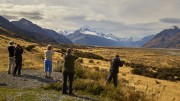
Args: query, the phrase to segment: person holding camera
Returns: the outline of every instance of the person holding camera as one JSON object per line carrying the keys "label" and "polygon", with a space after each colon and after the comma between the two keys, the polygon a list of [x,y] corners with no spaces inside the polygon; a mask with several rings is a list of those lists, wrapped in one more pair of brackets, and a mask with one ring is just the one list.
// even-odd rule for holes
{"label": "person holding camera", "polygon": [[[48,49],[44,51],[45,55],[45,61],[44,59],[45,69],[45,78],[50,78],[51,80],[52,76],[51,78],[52,68],[52,56],[55,54],[52,46],[50,45],[48,45],[47,48]],[[47,72],[49,68],[49,76],[47,76]]]}
{"label": "person holding camera", "polygon": [[122,67],[123,65],[123,64],[120,60],[119,55],[116,55],[114,59],[112,60],[111,61],[111,66],[109,72],[108,79],[107,77],[106,86],[110,81],[111,83],[111,81],[113,78],[114,86],[117,87],[117,80],[119,71],[119,67]]}
{"label": "person holding camera", "polygon": [[[9,61],[8,70],[8,74],[11,74],[11,70],[13,74],[14,71],[15,65],[15,59],[14,55],[15,47],[13,46],[14,42],[12,41],[10,41],[9,44],[8,48],[9,54]],[[11,65],[13,65],[12,70],[11,69]]]}
{"label": "person holding camera", "polygon": [[18,76],[21,76],[22,60],[23,48],[25,47],[21,46],[19,45],[21,44],[17,44],[15,51],[15,57],[16,67],[15,65],[13,76],[16,76],[17,69],[18,71]]}
{"label": "person holding camera", "polygon": [[68,47],[67,52],[65,55],[63,55],[64,62],[62,70],[63,78],[62,93],[63,94],[67,94],[66,90],[67,88],[67,78],[68,76],[69,84],[69,88],[68,86],[69,90],[68,95],[73,95],[72,91],[73,89],[72,90],[72,85],[74,74],[74,60],[78,59],[78,56],[76,50],[72,50],[75,52],[76,56],[74,56],[70,53],[73,51],[69,48]]}

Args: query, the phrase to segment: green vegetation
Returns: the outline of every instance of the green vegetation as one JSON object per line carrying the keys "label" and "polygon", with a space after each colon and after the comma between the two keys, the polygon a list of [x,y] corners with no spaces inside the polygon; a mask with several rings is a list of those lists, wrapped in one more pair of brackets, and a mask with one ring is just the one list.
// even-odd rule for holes
{"label": "green vegetation", "polygon": [[[128,101],[136,101],[140,100],[145,101],[149,100],[147,99],[145,94],[141,92],[137,91],[132,87],[129,87],[125,86],[125,82],[121,81],[121,83],[118,83],[118,87],[114,87],[114,86],[112,83],[107,86],[105,86],[105,82],[107,78],[108,74],[108,71],[100,72],[92,70],[95,68],[82,68],[84,67],[77,63],[75,65],[75,73],[74,77],[73,88],[76,93],[79,93],[87,95],[101,96],[103,98],[111,100]],[[52,89],[60,91],[62,86],[62,83],[52,83],[42,87],[42,88],[46,90],[48,89]]]}
{"label": "green vegetation", "polygon": [[158,68],[150,66],[146,66],[142,64],[128,63],[127,63],[124,61],[122,61],[125,66],[131,66],[129,67],[134,68],[130,71],[134,74],[145,76],[147,77],[160,79],[174,81],[180,80],[180,68]]}
{"label": "green vegetation", "polygon": [[83,59],[77,59],[77,62],[83,63]]}

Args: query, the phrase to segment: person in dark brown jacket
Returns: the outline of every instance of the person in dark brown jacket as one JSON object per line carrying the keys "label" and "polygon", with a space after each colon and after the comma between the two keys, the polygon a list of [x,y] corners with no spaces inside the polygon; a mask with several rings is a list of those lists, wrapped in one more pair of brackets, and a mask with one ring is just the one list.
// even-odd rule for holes
{"label": "person in dark brown jacket", "polygon": [[117,80],[119,71],[119,67],[122,67],[123,65],[123,64],[120,60],[119,55],[114,56],[116,57],[111,61],[111,66],[109,72],[108,79],[107,77],[106,86],[110,81],[111,83],[112,78],[113,80],[115,87],[117,87]]}

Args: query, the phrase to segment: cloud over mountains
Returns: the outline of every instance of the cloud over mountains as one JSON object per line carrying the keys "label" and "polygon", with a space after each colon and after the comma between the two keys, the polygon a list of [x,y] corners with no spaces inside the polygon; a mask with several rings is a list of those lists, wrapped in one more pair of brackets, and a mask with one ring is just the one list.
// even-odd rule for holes
{"label": "cloud over mountains", "polygon": [[180,9],[180,1],[178,0],[168,1],[170,0],[153,0],[149,1],[141,0],[110,0],[112,1],[106,0],[68,0],[0,0],[0,14],[11,21],[18,20],[22,18],[25,18],[30,20],[34,23],[39,25],[45,28],[56,29],[61,29],[69,31],[73,31],[84,25],[88,25],[95,29],[104,33],[111,33],[117,36],[124,37],[132,37],[130,36],[143,37],[149,35],[155,34],[163,29],[168,28],[175,25],[180,27],[179,18],[177,18],[180,14],[177,9]]}

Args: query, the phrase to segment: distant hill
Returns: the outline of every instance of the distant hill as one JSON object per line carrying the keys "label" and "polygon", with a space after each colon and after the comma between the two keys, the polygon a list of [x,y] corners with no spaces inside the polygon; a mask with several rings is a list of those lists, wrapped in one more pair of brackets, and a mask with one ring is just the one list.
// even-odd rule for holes
{"label": "distant hill", "polygon": [[7,30],[17,33],[25,35],[27,37],[31,36],[34,37],[35,40],[38,40],[45,43],[52,44],[57,44],[59,43],[55,40],[51,38],[50,38],[38,33],[28,31],[17,27],[8,20],[1,16],[0,17],[0,27],[1,27]]}
{"label": "distant hill", "polygon": [[21,20],[17,21],[12,21],[13,24],[18,27],[22,29],[37,33],[41,34],[45,36],[53,39],[57,41],[57,42],[64,43],[72,44],[72,42],[67,38],[60,34],[59,34],[56,32],[52,30],[48,29],[44,29],[37,25],[32,23],[32,22],[23,18]]}
{"label": "distant hill", "polygon": [[180,34],[180,29],[176,26],[173,27],[175,28],[166,29],[162,31],[153,37],[150,41],[143,45],[143,47],[148,48],[180,48],[179,46],[180,42],[180,37],[179,32]]}

